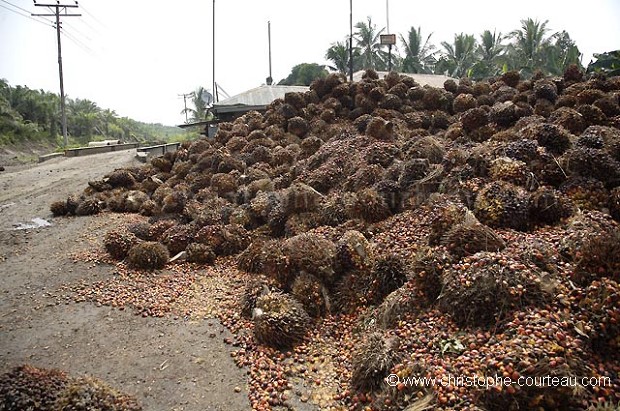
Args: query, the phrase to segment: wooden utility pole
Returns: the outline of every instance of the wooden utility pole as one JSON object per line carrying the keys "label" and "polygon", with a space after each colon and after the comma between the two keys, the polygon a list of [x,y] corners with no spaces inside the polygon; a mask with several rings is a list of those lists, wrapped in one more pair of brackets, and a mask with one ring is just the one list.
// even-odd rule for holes
{"label": "wooden utility pole", "polygon": [[46,7],[50,10],[50,14],[36,14],[32,13],[31,15],[35,17],[55,17],[56,23],[58,55],[59,74],[60,82],[61,106],[61,117],[64,148],[68,146],[67,124],[66,117],[66,112],[62,62],[61,37],[61,24],[60,17],[78,17],[82,14],[69,14],[67,8],[78,8],[77,0],[74,4],[60,4],[60,0],[55,3],[57,4],[37,4],[35,0],[35,6],[42,7]]}
{"label": "wooden utility pole", "polygon": [[350,82],[353,82],[353,0],[350,0],[350,26],[349,49],[349,78]]}
{"label": "wooden utility pole", "polygon": [[188,117],[187,113],[188,111],[186,101],[187,96],[191,96],[193,94],[191,93],[183,93],[185,94],[180,94],[178,95],[179,97],[182,96],[184,100],[184,110],[186,119],[185,123],[188,124]]}

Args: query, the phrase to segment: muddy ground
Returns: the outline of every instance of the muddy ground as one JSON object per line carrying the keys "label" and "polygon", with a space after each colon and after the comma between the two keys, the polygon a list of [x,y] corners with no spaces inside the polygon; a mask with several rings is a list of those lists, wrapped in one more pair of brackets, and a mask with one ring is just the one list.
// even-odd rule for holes
{"label": "muddy ground", "polygon": [[[51,202],[81,191],[91,179],[99,178],[113,169],[137,164],[134,149],[130,151],[67,159],[60,158],[36,165],[9,166],[0,176],[0,374],[24,362],[39,367],[60,368],[75,376],[86,374],[101,378],[112,386],[138,398],[145,410],[250,410],[247,394],[247,371],[236,367],[230,356],[231,347],[223,341],[229,337],[228,331],[215,319],[190,319],[173,314],[160,318],[144,318],[131,311],[97,306],[91,303],[75,303],[64,292],[67,286],[109,278],[115,275],[115,266],[75,260],[74,255],[96,246],[109,227],[122,224],[123,216],[106,213],[90,217],[52,218],[48,208]],[[30,222],[34,218],[43,218],[50,222],[52,226],[33,229],[15,230],[17,224]]]}

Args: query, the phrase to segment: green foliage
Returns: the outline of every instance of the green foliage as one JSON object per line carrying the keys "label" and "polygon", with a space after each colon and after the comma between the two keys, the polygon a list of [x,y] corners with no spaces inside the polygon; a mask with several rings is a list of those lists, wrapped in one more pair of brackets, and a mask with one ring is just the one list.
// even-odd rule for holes
{"label": "green foliage", "polygon": [[444,52],[437,62],[435,69],[436,73],[445,73],[450,76],[460,78],[468,75],[468,71],[472,67],[476,60],[475,51],[476,53],[476,41],[474,36],[461,33],[454,36],[454,43],[441,42]]}
{"label": "green foliage", "polygon": [[[452,43],[442,42],[440,51],[430,42],[431,34],[423,37],[421,27],[411,27],[406,37],[400,34],[401,55],[396,47],[392,49],[393,68],[409,73],[430,73],[445,74],[455,77],[470,77],[478,80],[499,75],[508,70],[518,70],[523,78],[528,78],[538,69],[546,75],[561,76],[569,65],[576,64],[581,67],[580,61],[582,54],[567,32],[563,31],[549,35],[548,21],[540,21],[529,18],[521,21],[521,27],[505,35],[485,29],[478,37],[465,33],[456,34]],[[369,16],[367,21],[358,22],[355,26],[354,70],[367,69],[383,70],[387,68],[388,55],[386,47],[380,45],[380,36],[385,29],[378,29]],[[325,58],[334,64],[331,68],[344,73],[348,72],[348,41],[332,43],[326,54]],[[617,74],[620,67],[620,50],[602,55],[601,60],[592,66],[591,71],[601,71]]]}
{"label": "green foliage", "polygon": [[[330,69],[345,74],[349,73],[350,56],[349,43],[348,39],[342,42],[334,42],[326,52],[325,58],[331,62],[334,66],[329,66]],[[353,70],[355,71],[359,69],[360,57],[360,49],[354,46],[352,51],[353,57]]]}
{"label": "green foliage", "polygon": [[205,102],[202,98],[203,94],[207,93],[207,91],[204,87],[200,86],[190,94],[192,103],[193,103],[194,107],[190,107],[184,108],[181,112],[181,114],[188,114],[192,115],[188,119],[188,123],[202,121],[212,119],[212,113],[207,109],[209,108]]}
{"label": "green foliage", "polygon": [[[6,80],[0,78],[0,144],[15,144],[25,141],[38,141],[62,146],[61,128],[60,97],[56,94],[39,90],[32,90],[24,86],[10,86]],[[124,117],[119,117],[114,110],[100,108],[95,102],[85,99],[76,99],[66,98],[67,124],[70,146],[80,146],[92,141],[108,139],[117,139],[125,141],[166,141],[183,133],[177,127],[169,127],[158,124],[146,124]]]}
{"label": "green foliage", "polygon": [[292,71],[287,78],[282,80],[277,84],[284,85],[294,85],[309,86],[315,79],[324,78],[328,75],[328,73],[324,66],[314,63],[302,63],[293,67]]}
{"label": "green foliage", "polygon": [[401,42],[403,43],[405,54],[402,64],[402,68],[404,72],[415,73],[431,73],[436,62],[435,55],[435,46],[429,43],[432,33],[427,36],[425,40],[422,36],[420,27],[417,28],[411,27],[408,34],[407,38],[400,35]]}
{"label": "green foliage", "polygon": [[387,52],[383,51],[380,42],[380,36],[385,29],[383,28],[378,30],[376,25],[372,23],[371,17],[367,17],[367,22],[358,22],[355,26],[356,32],[354,33],[354,37],[360,50],[360,55],[361,65],[364,69],[385,70],[387,66]]}
{"label": "green foliage", "polygon": [[597,72],[601,72],[606,74],[610,76],[615,76],[620,75],[620,50],[616,50],[608,52],[599,54],[594,54],[594,56],[597,60],[589,64],[587,70],[588,73]]}

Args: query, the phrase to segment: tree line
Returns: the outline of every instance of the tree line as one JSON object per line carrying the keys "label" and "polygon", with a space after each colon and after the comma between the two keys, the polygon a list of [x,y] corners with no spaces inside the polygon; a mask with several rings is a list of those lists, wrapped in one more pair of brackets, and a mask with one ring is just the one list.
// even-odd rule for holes
{"label": "tree line", "polygon": [[[540,21],[529,18],[521,21],[521,27],[508,33],[485,30],[479,35],[461,33],[455,34],[453,40],[441,42],[439,47],[432,43],[432,33],[425,35],[420,27],[411,27],[406,35],[398,35],[399,43],[392,52],[392,65],[395,70],[410,73],[444,74],[456,78],[467,77],[479,79],[495,76],[509,70],[516,70],[526,77],[539,70],[548,75],[561,75],[570,64],[582,65],[580,59],[582,55],[577,46],[566,31],[551,33],[548,27],[548,21]],[[379,29],[369,16],[366,21],[359,22],[355,25],[353,55],[354,70],[371,69],[383,71],[388,69],[388,53],[385,46],[380,45],[380,35],[384,34],[385,28]],[[347,74],[349,69],[349,50],[348,39],[332,43],[324,56],[331,64],[329,68]]]}
{"label": "tree line", "polygon": [[[26,140],[46,141],[60,146],[62,138],[60,104],[60,95],[42,90],[34,90],[24,86],[12,86],[4,79],[0,79],[0,144],[11,144]],[[180,133],[179,128],[139,122],[126,117],[121,117],[113,110],[100,108],[95,102],[86,99],[66,98],[67,127],[71,145],[84,145],[91,141],[107,139],[116,139],[128,142],[137,141],[164,141],[176,138]]]}

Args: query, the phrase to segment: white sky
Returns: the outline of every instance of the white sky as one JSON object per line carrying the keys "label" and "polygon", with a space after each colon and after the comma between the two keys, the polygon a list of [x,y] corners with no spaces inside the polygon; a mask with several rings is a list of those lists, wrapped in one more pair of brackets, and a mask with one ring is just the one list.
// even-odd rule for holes
{"label": "white sky", "polygon": [[[63,37],[63,66],[65,74],[65,91],[69,97],[93,99],[100,107],[114,109],[120,115],[147,122],[158,122],[170,125],[183,123],[183,100],[176,95],[190,92],[200,85],[212,89],[212,20],[213,0],[181,0],[169,2],[153,0],[80,0],[82,17],[65,18],[63,27],[84,45],[78,46],[73,39]],[[264,83],[268,73],[267,20],[272,22],[273,77],[276,82],[287,76],[294,65],[304,62],[325,63],[324,54],[331,43],[345,38],[349,31],[349,0],[216,0],[216,81],[231,96]],[[455,33],[479,34],[486,29],[507,33],[520,27],[520,20],[529,17],[548,21],[551,32],[566,30],[584,54],[583,64],[587,65],[593,53],[620,49],[620,0],[522,0],[503,2],[475,0],[463,1],[441,1],[390,0],[389,6],[391,32],[405,35],[411,26],[421,26],[423,35],[433,32],[431,40],[438,48],[441,41],[451,41]],[[0,77],[8,80],[11,85],[25,85],[31,88],[59,92],[55,29],[0,8]],[[379,27],[386,27],[386,2],[381,0],[353,0],[353,23],[372,17]],[[8,2],[33,12],[46,12],[45,7],[34,7],[31,0],[0,0],[0,6],[9,7]]]}

